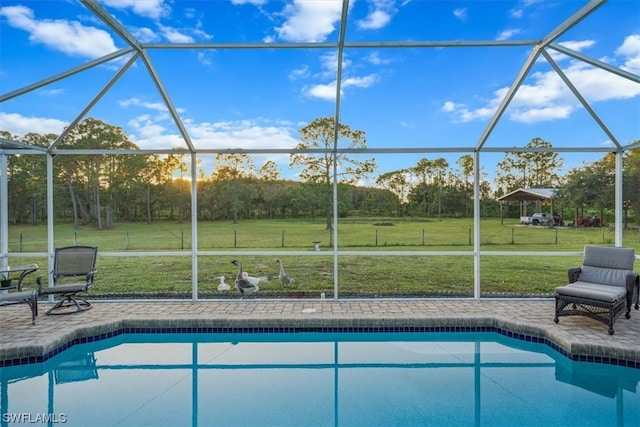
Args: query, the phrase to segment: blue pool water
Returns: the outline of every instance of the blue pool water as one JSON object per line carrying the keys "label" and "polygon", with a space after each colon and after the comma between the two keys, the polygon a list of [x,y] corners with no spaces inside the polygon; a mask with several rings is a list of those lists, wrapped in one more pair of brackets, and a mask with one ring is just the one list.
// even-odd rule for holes
{"label": "blue pool water", "polygon": [[93,343],[76,345],[43,363],[0,368],[2,425],[127,426],[599,426],[638,426],[640,421],[639,370],[603,364],[573,362],[547,346],[509,338],[496,333],[297,333],[187,334],[126,334]]}

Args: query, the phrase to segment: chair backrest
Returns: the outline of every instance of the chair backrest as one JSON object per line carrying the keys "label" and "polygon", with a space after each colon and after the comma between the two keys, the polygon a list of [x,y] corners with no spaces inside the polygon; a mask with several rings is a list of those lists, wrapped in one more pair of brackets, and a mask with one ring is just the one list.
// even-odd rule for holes
{"label": "chair backrest", "polygon": [[53,276],[56,278],[70,276],[84,276],[94,271],[96,262],[97,252],[97,247],[87,246],[71,246],[67,247],[56,248],[55,253]]}
{"label": "chair backrest", "polygon": [[626,286],[626,275],[632,272],[634,266],[635,256],[635,249],[631,248],[608,247],[590,246],[585,246],[582,270],[580,277],[580,281],[598,284],[617,286]]}

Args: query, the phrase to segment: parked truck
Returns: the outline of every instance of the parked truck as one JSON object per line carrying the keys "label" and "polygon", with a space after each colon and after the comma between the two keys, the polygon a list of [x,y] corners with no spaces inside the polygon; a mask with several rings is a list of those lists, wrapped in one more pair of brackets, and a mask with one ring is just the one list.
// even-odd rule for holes
{"label": "parked truck", "polygon": [[550,226],[554,226],[554,218],[550,214],[544,213],[535,213],[530,216],[524,216],[520,217],[520,223],[524,225],[531,225]]}

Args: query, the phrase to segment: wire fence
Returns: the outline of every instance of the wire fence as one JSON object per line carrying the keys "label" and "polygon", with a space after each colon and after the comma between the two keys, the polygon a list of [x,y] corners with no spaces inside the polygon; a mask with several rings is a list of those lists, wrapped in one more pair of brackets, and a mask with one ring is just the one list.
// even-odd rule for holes
{"label": "wire fence", "polygon": [[[338,248],[424,248],[471,247],[474,243],[473,229],[467,226],[439,231],[437,227],[425,228],[408,228],[376,227],[353,229],[346,227],[338,229]],[[198,232],[198,250],[232,249],[271,250],[285,249],[304,250],[332,250],[334,234],[328,231],[319,232],[302,230],[298,227],[262,230],[258,228],[246,230],[230,229]],[[144,231],[88,230],[55,233],[55,247],[84,244],[99,246],[102,251],[141,251],[192,250],[191,228],[180,230],[168,230],[159,225]],[[480,229],[480,246],[512,246],[525,249],[529,246],[559,246],[593,244],[612,244],[615,240],[614,229],[605,227],[589,229],[531,227],[527,226],[507,226],[498,228]],[[9,253],[47,252],[47,233],[38,234],[23,232],[9,234]],[[640,230],[625,230],[625,241],[635,243],[640,242]]]}

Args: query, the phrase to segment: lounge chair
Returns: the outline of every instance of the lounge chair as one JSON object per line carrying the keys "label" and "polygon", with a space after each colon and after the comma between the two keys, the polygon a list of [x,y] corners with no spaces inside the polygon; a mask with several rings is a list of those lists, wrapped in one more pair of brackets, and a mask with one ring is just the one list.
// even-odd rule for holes
{"label": "lounge chair", "polygon": [[[42,276],[35,277],[38,285],[38,292],[40,296],[59,295],[63,298],[47,311],[46,315],[59,314],[69,314],[87,310],[91,308],[91,304],[78,294],[87,292],[93,284],[96,271],[95,267],[97,254],[97,247],[85,246],[71,246],[67,247],[56,248],[54,258],[54,266],[51,276],[52,281],[47,287],[43,286]],[[75,309],[69,311],[70,307]]]}
{"label": "lounge chair", "polygon": [[[569,284],[555,288],[555,316],[554,321],[558,324],[560,316],[581,315],[594,319],[608,325],[608,331],[610,335],[614,334],[613,325],[621,313],[626,310],[625,317],[629,320],[633,296],[637,294],[640,281],[638,274],[632,273],[635,259],[635,250],[631,248],[626,248],[586,246],[584,250],[583,263],[582,267],[568,269]],[[636,310],[638,305],[636,301]]]}
{"label": "lounge chair", "polygon": [[[30,264],[28,265],[2,269],[0,275],[2,278],[2,286],[0,289],[0,306],[4,306],[18,304],[26,304],[30,306],[32,317],[32,324],[35,324],[35,320],[38,314],[37,293],[35,290],[27,290],[23,289],[23,279],[28,275],[38,270],[38,264]],[[14,278],[9,276],[14,273],[20,277]],[[11,285],[14,280],[16,285]]]}

